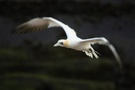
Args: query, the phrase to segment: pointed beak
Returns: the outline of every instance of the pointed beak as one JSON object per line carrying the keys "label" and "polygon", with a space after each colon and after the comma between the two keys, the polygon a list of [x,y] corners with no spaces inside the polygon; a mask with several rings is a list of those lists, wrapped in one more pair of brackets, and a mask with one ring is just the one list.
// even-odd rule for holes
{"label": "pointed beak", "polygon": [[56,47],[60,45],[57,43],[56,44],[55,43],[53,47]]}

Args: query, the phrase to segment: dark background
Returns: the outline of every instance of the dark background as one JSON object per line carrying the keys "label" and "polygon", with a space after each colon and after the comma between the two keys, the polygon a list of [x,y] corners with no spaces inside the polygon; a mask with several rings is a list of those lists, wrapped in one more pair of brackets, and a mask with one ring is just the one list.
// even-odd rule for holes
{"label": "dark background", "polygon": [[[0,3],[0,90],[134,90],[135,88],[135,53],[135,4],[135,0],[29,0],[31,1],[23,0],[1,0]],[[36,17],[48,17],[53,17],[63,22],[73,28],[77,32],[78,36],[82,38],[101,37],[106,37],[116,48],[121,58],[123,65],[123,70],[121,71],[119,66],[113,55],[109,49],[105,46],[99,45],[94,45],[93,48],[101,54],[99,59],[92,59],[86,56],[84,53],[69,49],[63,48],[53,48],[53,44],[55,44],[58,40],[62,38],[66,38],[64,31],[60,28],[53,28],[39,32],[23,35],[13,35],[10,33],[15,27],[24,22]]]}

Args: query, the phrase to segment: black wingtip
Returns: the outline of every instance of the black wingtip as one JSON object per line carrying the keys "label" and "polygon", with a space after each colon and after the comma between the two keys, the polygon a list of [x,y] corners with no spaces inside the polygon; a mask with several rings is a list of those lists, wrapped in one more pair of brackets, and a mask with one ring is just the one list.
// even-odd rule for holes
{"label": "black wingtip", "polygon": [[13,29],[9,32],[13,35],[20,35],[25,33],[21,32],[20,31],[20,30],[15,28],[16,29]]}
{"label": "black wingtip", "polygon": [[9,32],[14,35],[19,34],[18,32],[17,34],[17,29],[13,29]]}
{"label": "black wingtip", "polygon": [[16,34],[16,29],[13,29],[9,32],[12,34]]}

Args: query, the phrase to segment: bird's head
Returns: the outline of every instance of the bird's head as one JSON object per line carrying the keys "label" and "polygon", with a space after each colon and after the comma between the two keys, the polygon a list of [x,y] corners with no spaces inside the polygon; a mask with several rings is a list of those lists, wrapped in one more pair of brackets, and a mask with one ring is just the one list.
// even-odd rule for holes
{"label": "bird's head", "polygon": [[58,41],[55,45],[54,43],[54,47],[59,47],[57,46],[64,47],[68,47],[68,41],[63,39],[59,40]]}

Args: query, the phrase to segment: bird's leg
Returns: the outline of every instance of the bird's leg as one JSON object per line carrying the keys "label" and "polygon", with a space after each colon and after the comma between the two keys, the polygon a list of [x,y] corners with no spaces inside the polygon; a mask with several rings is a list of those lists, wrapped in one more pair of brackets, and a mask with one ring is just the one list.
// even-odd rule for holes
{"label": "bird's leg", "polygon": [[92,58],[93,58],[93,57],[92,53],[87,50],[82,51],[85,52],[86,55]]}
{"label": "bird's leg", "polygon": [[93,57],[94,54],[95,58],[99,58],[97,54],[96,55],[96,51],[92,48],[89,48],[89,53],[91,53]]}

